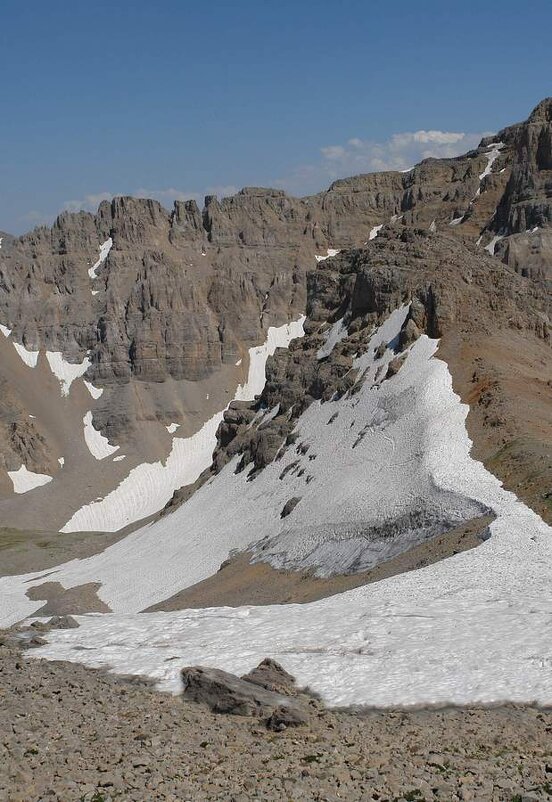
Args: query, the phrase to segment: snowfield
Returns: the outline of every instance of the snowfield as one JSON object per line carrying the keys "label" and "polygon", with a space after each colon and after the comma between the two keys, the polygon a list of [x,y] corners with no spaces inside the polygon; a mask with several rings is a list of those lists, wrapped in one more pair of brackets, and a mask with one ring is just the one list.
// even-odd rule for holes
{"label": "snowfield", "polygon": [[105,242],[100,245],[100,252],[99,257],[96,263],[88,270],[88,274],[91,279],[97,279],[97,271],[106,260],[112,247],[113,243],[111,236]]}
{"label": "snowfield", "polygon": [[84,438],[87,446],[91,454],[98,460],[104,459],[117,451],[121,447],[117,445],[114,446],[110,444],[108,439],[98,430],[93,426],[93,416],[91,411],[88,411],[83,418],[84,432]]}
{"label": "snowfield", "polygon": [[487,164],[483,172],[478,176],[481,183],[486,177],[492,173],[492,168],[495,162],[500,155],[500,152],[505,146],[503,142],[496,142],[488,145]]}
{"label": "snowfield", "polygon": [[[548,634],[551,621],[552,530],[469,454],[471,445],[464,423],[468,409],[454,393],[447,365],[434,356],[438,343],[423,336],[412,345],[400,373],[382,382],[392,351],[377,359],[377,346],[394,341],[408,312],[406,307],[396,310],[373,336],[366,352],[355,361],[365,377],[362,389],[351,397],[311,406],[297,422],[298,444],[310,446],[305,454],[289,446],[282,459],[266,467],[253,481],[247,481],[247,471],[235,474],[236,458],[171,515],[139,530],[94,557],[72,561],[47,573],[0,579],[4,626],[35,612],[43,603],[29,600],[25,591],[44,582],[59,582],[66,588],[89,582],[101,582],[98,594],[114,614],[81,616],[79,629],[51,631],[46,646],[33,650],[31,656],[70,660],[153,677],[163,689],[178,692],[180,668],[192,664],[210,665],[241,673],[270,655],[332,705],[358,704],[379,706],[510,701],[552,703],[552,645]],[[170,613],[138,614],[141,610],[213,574],[232,550],[249,548],[276,566],[313,568],[320,574],[369,566],[431,535],[442,527],[469,519],[491,509],[497,517],[489,528],[490,537],[478,547],[427,567],[310,604],[193,610]],[[301,499],[289,517],[280,519],[281,508],[293,496]]]}
{"label": "snowfield", "polygon": [[94,400],[96,400],[100,398],[104,391],[103,388],[97,388],[91,383],[86,380],[83,380],[84,385]]}
{"label": "snowfield", "polygon": [[[61,530],[62,532],[85,531],[114,531],[157,512],[170,500],[175,490],[194,482],[211,463],[216,441],[216,432],[223,417],[224,409],[210,418],[198,432],[187,438],[173,438],[171,451],[165,462],[143,463],[133,468],[122,482],[102,500],[93,502],[77,510]],[[249,349],[249,366],[247,383],[238,386],[235,395],[235,400],[251,400],[264,388],[266,360],[279,347],[287,347],[292,339],[303,335],[304,315],[296,321],[268,329],[266,342],[262,345]],[[117,450],[91,425],[91,413],[86,413],[90,418],[90,425],[85,424],[85,437],[91,451],[97,459],[101,459]],[[178,427],[175,423],[166,428],[172,435]],[[92,395],[96,388],[86,383]]]}
{"label": "snowfield", "polygon": [[[36,367],[38,361],[39,351],[32,351],[27,349],[21,344],[14,341],[13,344],[16,351],[22,360],[27,366],[32,368]],[[7,328],[6,331],[10,331]]]}
{"label": "snowfield", "polygon": [[64,359],[61,352],[54,352],[46,351],[46,357],[52,372],[58,379],[61,385],[61,394],[65,397],[69,395],[70,388],[73,381],[83,376],[91,364],[87,355],[81,363],[70,363]]}
{"label": "snowfield", "polygon": [[315,255],[315,258],[317,262],[325,261],[327,259],[335,256],[340,252],[339,249],[328,248],[327,250],[327,254],[325,255]]}
{"label": "snowfield", "polygon": [[19,469],[15,471],[7,471],[8,475],[12,481],[15,494],[22,494],[52,481],[53,476],[33,472],[27,469],[25,465],[21,465]]}

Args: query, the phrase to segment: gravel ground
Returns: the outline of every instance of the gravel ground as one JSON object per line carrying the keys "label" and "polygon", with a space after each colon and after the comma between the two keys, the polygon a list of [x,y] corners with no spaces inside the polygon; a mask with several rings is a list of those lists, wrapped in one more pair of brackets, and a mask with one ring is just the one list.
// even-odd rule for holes
{"label": "gravel ground", "polygon": [[303,697],[310,711],[309,724],[274,734],[257,719],[213,714],[207,708],[155,691],[150,685],[72,664],[31,659],[6,638],[0,648],[0,800],[8,802],[74,802],[110,802],[117,799],[127,802],[229,800],[371,800],[386,801],[457,800],[512,802],[552,799],[552,711],[512,706],[489,709],[457,709],[402,711],[328,711],[317,699]]}

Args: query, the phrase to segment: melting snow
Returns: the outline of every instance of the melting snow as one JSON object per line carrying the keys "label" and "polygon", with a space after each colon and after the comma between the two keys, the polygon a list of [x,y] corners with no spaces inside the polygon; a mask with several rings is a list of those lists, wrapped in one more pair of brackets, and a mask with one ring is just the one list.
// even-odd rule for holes
{"label": "melting snow", "polygon": [[327,251],[327,255],[315,255],[316,262],[320,262],[337,255],[340,251],[337,249],[328,248]]}
{"label": "melting snow", "polygon": [[[137,531],[97,555],[60,566],[48,579],[70,587],[90,581],[102,582],[98,594],[116,613],[79,617],[80,629],[50,631],[47,646],[33,650],[31,657],[69,660],[152,676],[165,690],[179,691],[182,665],[213,665],[241,674],[269,655],[333,705],[360,704],[382,706],[421,704],[521,702],[552,703],[550,574],[552,570],[552,530],[470,455],[471,443],[464,426],[468,409],[454,393],[447,365],[434,356],[438,343],[423,336],[415,342],[398,375],[374,387],[380,360],[374,360],[376,347],[395,338],[406,312],[399,309],[375,335],[358,363],[366,372],[366,380],[358,394],[325,404],[311,404],[297,424],[298,441],[310,444],[310,452],[301,458],[312,482],[290,469],[280,481],[278,476],[299,457],[293,447],[249,483],[245,471],[235,474],[236,459],[171,515]],[[421,497],[448,515],[467,517],[477,508],[491,508],[496,515],[488,539],[478,547],[432,565],[310,604],[188,610],[170,613],[136,614],[140,610],[214,573],[231,550],[256,543],[261,553],[268,540],[270,556],[296,565],[339,561],[359,548],[354,533],[339,540],[345,526],[364,534],[372,523],[399,516]],[[33,575],[0,578],[5,626],[41,606],[25,597]],[[302,497],[290,516],[280,520],[282,505],[292,496]],[[367,435],[353,448],[361,430]]]}
{"label": "melting snow", "polygon": [[36,367],[39,355],[39,351],[32,351],[28,350],[22,345],[14,341],[13,344],[18,354],[22,360],[25,364],[32,368]]}
{"label": "melting snow", "polygon": [[95,264],[88,270],[88,275],[93,279],[97,278],[97,271],[106,259],[112,247],[113,243],[111,236],[100,246],[100,253],[99,258]]}
{"label": "melting snow", "polygon": [[[274,354],[277,348],[287,348],[292,340],[304,336],[303,325],[306,318],[303,314],[298,320],[279,327],[272,327],[268,329],[266,342],[261,346],[249,348],[249,366],[247,382],[243,385],[238,385],[234,400],[252,400],[263,391],[265,380],[265,368],[268,357]],[[328,255],[332,256],[339,252],[335,251]]]}
{"label": "melting snow", "polygon": [[487,164],[483,172],[479,176],[480,182],[484,180],[487,176],[491,174],[493,165],[496,160],[499,157],[501,149],[505,146],[503,142],[499,142],[497,143],[493,143],[488,146],[487,160]]}
{"label": "melting snow", "polygon": [[262,416],[262,419],[257,428],[262,424],[264,425],[275,418],[279,414],[280,408],[280,404],[278,403],[271,409]]}
{"label": "melting snow", "polygon": [[118,462],[124,460],[126,457],[126,455],[119,455],[113,458],[113,462]]}
{"label": "melting snow", "polygon": [[33,472],[28,470],[24,464],[16,471],[7,471],[8,475],[12,481],[15,494],[23,494],[35,488],[46,484],[52,481],[53,476]]}
{"label": "melting snow", "polygon": [[58,462],[61,467],[63,467],[65,462],[65,461],[64,457],[60,457],[59,459],[58,457]]}
{"label": "melting snow", "polygon": [[3,325],[0,324],[0,330],[2,333],[6,338],[10,336],[12,332],[12,330]]}
{"label": "melting snow", "polygon": [[494,255],[497,243],[505,237],[502,235],[495,235],[484,249],[491,255]]}
{"label": "melting snow", "polygon": [[173,434],[180,426],[181,425],[176,423],[172,423],[170,424],[165,427],[169,433],[169,434]]}
{"label": "melting snow", "polygon": [[70,363],[64,359],[61,352],[51,352],[47,351],[46,356],[52,372],[59,380],[61,384],[61,392],[62,396],[68,396],[72,382],[83,375],[91,364],[90,360],[86,356],[81,363]]}
{"label": "melting snow", "polygon": [[92,398],[96,399],[100,398],[104,391],[103,388],[97,388],[89,382],[83,379],[84,384],[92,397]]}
{"label": "melting snow", "polygon": [[336,344],[346,337],[348,333],[347,329],[347,325],[344,321],[343,317],[333,324],[327,332],[325,343],[317,350],[317,359],[320,360],[329,356]]}
{"label": "melting snow", "polygon": [[84,436],[86,444],[91,454],[98,460],[102,460],[119,449],[119,445],[113,446],[109,444],[109,440],[98,431],[93,425],[92,412],[88,411],[83,418],[84,430]]}
{"label": "melting snow", "polygon": [[[213,451],[216,446],[216,431],[223,417],[223,410],[210,418],[197,433],[188,438],[174,438],[171,451],[165,462],[143,463],[132,469],[120,485],[100,502],[94,502],[79,509],[60,531],[65,532],[92,530],[97,531],[115,531],[131,522],[144,518],[160,510],[171,498],[175,490],[194,482],[203,471],[211,464]],[[287,347],[292,339],[302,336],[305,317],[301,316],[299,320],[276,328],[269,327],[266,342],[261,346],[249,349],[250,360],[247,382],[236,389],[235,400],[251,400],[262,391],[265,381],[265,367],[268,357],[274,353],[277,347]]]}
{"label": "melting snow", "polygon": [[369,241],[375,239],[377,236],[379,232],[383,227],[383,224],[382,224],[374,226],[370,231],[369,236]]}

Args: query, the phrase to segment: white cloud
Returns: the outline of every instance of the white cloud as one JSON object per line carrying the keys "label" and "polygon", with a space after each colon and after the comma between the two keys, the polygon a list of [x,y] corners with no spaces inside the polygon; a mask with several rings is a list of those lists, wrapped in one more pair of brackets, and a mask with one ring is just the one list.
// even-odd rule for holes
{"label": "white cloud", "polygon": [[49,225],[51,221],[49,216],[39,211],[35,210],[32,210],[27,213],[19,218],[19,221],[22,223],[29,224],[33,226],[45,225]]}
{"label": "white cloud", "polygon": [[[320,148],[318,156],[312,163],[295,166],[285,177],[269,180],[264,176],[259,183],[281,188],[292,194],[303,195],[324,190],[333,180],[362,173],[390,170],[407,170],[423,159],[430,158],[450,158],[461,154],[477,146],[481,138],[490,132],[472,133],[423,129],[417,131],[396,133],[381,142],[351,136],[344,144],[331,144]],[[130,192],[102,192],[87,194],[82,199],[66,201],[61,208],[68,211],[96,211],[101,201],[110,200],[118,194],[156,199],[169,209],[175,200],[195,200],[201,207],[205,194],[226,197],[240,191],[236,185],[213,185],[205,188],[200,192],[184,190],[174,187],[151,189],[142,187]],[[49,217],[33,210],[21,220],[35,224],[50,222]]]}
{"label": "white cloud", "polygon": [[165,189],[148,189],[142,187],[130,193],[125,193],[136,197],[145,198],[152,198],[157,200],[162,204],[171,206],[175,200],[183,201],[192,199],[197,201],[200,197],[200,193],[191,192],[182,190],[172,187]]}
{"label": "white cloud", "polygon": [[217,195],[219,198],[226,197],[236,194],[240,188],[236,186],[232,185],[217,185],[206,188],[205,195]]}
{"label": "white cloud", "polygon": [[321,190],[332,180],[361,173],[389,170],[406,170],[425,158],[450,158],[475,148],[486,133],[473,133],[432,130],[417,130],[419,131],[397,133],[382,142],[352,137],[344,144],[333,144],[320,148],[320,158],[314,164],[297,166],[288,176],[274,182],[279,186],[295,194],[304,194]]}
{"label": "white cloud", "polygon": [[150,198],[156,199],[165,206],[171,206],[175,200],[183,201],[188,200],[195,200],[201,206],[206,195],[215,195],[219,197],[224,197],[235,194],[240,189],[233,185],[216,185],[206,187],[202,192],[190,192],[172,188],[158,190],[152,189],[140,188],[130,194],[135,197]]}
{"label": "white cloud", "polygon": [[408,132],[400,134],[396,134],[391,138],[392,144],[396,147],[405,147],[412,143],[431,143],[437,145],[455,144],[461,142],[466,138],[467,134],[456,132],[446,132],[435,130],[420,130],[412,133]]}
{"label": "white cloud", "polygon": [[102,192],[85,195],[82,199],[66,201],[62,207],[64,211],[76,212],[81,210],[95,212],[102,201],[111,200],[118,195],[129,195],[133,197],[157,199],[162,205],[170,208],[175,200],[183,201],[188,200],[194,200],[201,206],[206,195],[216,195],[221,198],[238,193],[238,187],[231,185],[216,185],[207,187],[201,192],[186,191],[173,187],[162,189],[152,189],[141,187],[131,192]]}
{"label": "white cloud", "polygon": [[86,195],[83,199],[66,201],[63,205],[63,210],[73,212],[82,211],[80,210],[95,212],[100,203],[105,200],[110,200],[114,197],[113,193],[107,192],[98,193]]}
{"label": "white cloud", "polygon": [[[321,152],[324,158],[330,161],[334,161],[343,159],[347,152],[344,146],[336,145],[334,146],[329,146],[321,148]],[[351,140],[351,144],[356,143],[352,146],[357,147],[356,142],[360,142],[360,140]]]}

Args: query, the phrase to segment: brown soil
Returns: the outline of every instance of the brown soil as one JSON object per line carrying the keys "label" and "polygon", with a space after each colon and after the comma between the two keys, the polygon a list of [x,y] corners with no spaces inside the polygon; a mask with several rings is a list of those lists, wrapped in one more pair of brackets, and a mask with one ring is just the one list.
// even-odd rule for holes
{"label": "brown soil", "polygon": [[52,568],[71,560],[85,558],[101,552],[132,530],[128,528],[115,533],[80,532],[67,534],[54,532],[26,531],[9,528],[0,528],[0,576],[18,575]]}
{"label": "brown soil", "polygon": [[405,711],[397,710],[360,712],[327,710],[316,698],[306,702],[310,712],[307,725],[270,733],[259,719],[213,714],[209,709],[176,696],[158,693],[149,685],[67,663],[28,659],[8,640],[0,648],[0,802],[191,802],[247,802],[251,800],[309,802],[408,802],[468,802],[537,802],[552,799],[552,712],[531,707],[507,706],[490,709],[473,708]]}
{"label": "brown soil", "polygon": [[512,491],[540,515],[547,523],[552,524],[552,387],[550,346],[535,338],[528,339],[512,330],[485,337],[453,333],[443,336],[437,355],[447,362],[453,378],[453,387],[464,402],[470,405],[467,423],[468,432],[474,444],[472,454],[503,482],[505,488]]}
{"label": "brown soil", "polygon": [[391,559],[371,570],[357,574],[339,575],[326,578],[317,578],[310,572],[293,572],[278,570],[263,562],[251,563],[251,555],[246,552],[225,562],[216,574],[149,608],[145,612],[164,611],[215,606],[231,606],[300,603],[307,603],[431,564],[459,552],[473,548],[480,544],[485,531],[493,519],[491,516],[482,516]]}
{"label": "brown soil", "polygon": [[58,582],[46,582],[40,585],[29,588],[26,594],[30,600],[45,600],[46,604],[34,613],[38,616],[55,615],[65,615],[69,613],[77,615],[93,612],[99,612],[104,613],[111,612],[110,607],[98,598],[97,591],[102,583],[88,583],[66,589]]}

